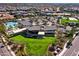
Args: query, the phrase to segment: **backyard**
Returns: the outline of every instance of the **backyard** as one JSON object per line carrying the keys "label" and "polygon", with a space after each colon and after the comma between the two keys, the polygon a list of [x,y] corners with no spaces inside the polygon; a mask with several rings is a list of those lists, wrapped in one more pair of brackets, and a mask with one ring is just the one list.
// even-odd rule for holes
{"label": "backyard", "polygon": [[11,39],[14,43],[23,44],[26,46],[26,51],[28,55],[31,55],[34,56],[32,55],[37,56],[47,55],[48,51],[48,46],[51,44],[55,44],[56,42],[56,38],[54,37],[45,37],[41,39],[33,38],[29,38],[19,35],[12,37]]}

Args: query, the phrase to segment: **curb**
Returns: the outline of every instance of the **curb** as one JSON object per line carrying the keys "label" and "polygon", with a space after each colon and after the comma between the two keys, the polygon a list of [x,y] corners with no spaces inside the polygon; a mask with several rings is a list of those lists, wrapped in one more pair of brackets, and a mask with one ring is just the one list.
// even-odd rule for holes
{"label": "curb", "polygon": [[69,40],[65,43],[65,44],[63,49],[61,53],[56,56],[63,56],[64,52],[68,49],[66,47],[67,43]]}

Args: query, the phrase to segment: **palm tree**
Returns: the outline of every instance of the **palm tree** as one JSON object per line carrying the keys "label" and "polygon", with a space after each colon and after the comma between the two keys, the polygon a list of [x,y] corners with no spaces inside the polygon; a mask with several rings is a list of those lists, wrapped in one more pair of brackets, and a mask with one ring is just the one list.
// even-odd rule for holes
{"label": "palm tree", "polygon": [[70,40],[68,41],[72,41],[73,40],[73,36],[75,32],[75,27],[72,27],[72,29],[69,34],[69,38]]}
{"label": "palm tree", "polygon": [[26,50],[26,46],[23,44],[21,44],[21,47],[17,50],[16,54],[22,56],[26,56],[27,55]]}

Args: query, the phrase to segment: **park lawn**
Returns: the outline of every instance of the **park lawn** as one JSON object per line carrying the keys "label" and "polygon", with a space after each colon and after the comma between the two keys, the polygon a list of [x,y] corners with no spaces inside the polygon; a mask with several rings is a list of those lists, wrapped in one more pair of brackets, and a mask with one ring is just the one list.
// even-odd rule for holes
{"label": "park lawn", "polygon": [[73,20],[61,19],[60,22],[61,20],[61,24],[63,24],[63,25],[70,22],[75,22],[79,23],[79,20]]}
{"label": "park lawn", "polygon": [[17,35],[19,36],[12,37],[13,42],[21,44],[25,44],[26,46],[26,52],[29,54],[27,55],[38,56],[46,55],[47,53],[48,46],[51,44],[55,44],[56,42],[56,38],[54,37],[46,37],[42,39],[29,38],[21,36],[22,35]]}

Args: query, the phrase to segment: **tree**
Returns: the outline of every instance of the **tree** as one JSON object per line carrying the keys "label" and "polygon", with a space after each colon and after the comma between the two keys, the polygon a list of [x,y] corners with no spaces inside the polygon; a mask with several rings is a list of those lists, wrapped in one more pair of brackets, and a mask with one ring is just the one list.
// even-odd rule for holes
{"label": "tree", "polygon": [[65,35],[58,27],[55,34],[56,36],[56,37],[58,40],[58,42],[64,42],[65,38],[64,40]]}
{"label": "tree", "polygon": [[[56,36],[57,38],[61,38],[62,37],[62,33],[58,28],[56,31]],[[61,34],[61,35],[60,36],[60,34]]]}
{"label": "tree", "polygon": [[77,28],[73,27],[72,27],[71,31],[69,33],[69,37],[73,37],[74,33],[75,33],[75,29]]}
{"label": "tree", "polygon": [[23,44],[20,45],[22,46],[18,49],[17,54],[17,55],[22,56],[26,56],[27,55],[26,50],[26,46]]}
{"label": "tree", "polygon": [[69,40],[69,41],[73,41],[73,36],[75,32],[75,27],[72,27],[72,30],[70,31],[68,36],[70,37]]}
{"label": "tree", "polygon": [[5,28],[4,24],[0,24],[0,31],[1,33],[5,33]]}

